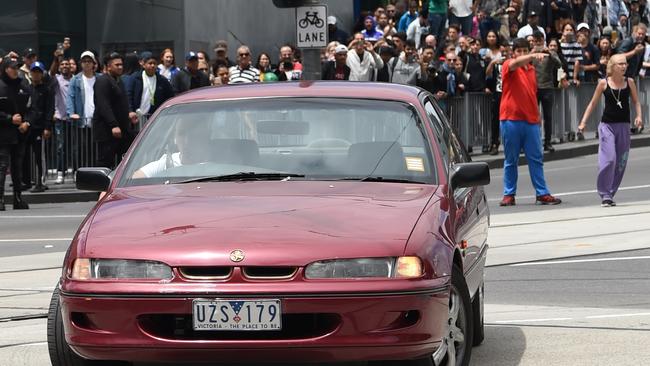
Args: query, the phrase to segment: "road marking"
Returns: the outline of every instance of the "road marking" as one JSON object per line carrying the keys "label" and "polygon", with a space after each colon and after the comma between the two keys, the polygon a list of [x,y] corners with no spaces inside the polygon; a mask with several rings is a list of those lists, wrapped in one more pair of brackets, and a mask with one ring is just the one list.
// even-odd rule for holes
{"label": "road marking", "polygon": [[537,265],[560,264],[583,263],[595,262],[618,261],[635,260],[639,260],[650,259],[650,256],[636,256],[632,257],[627,257],[605,258],[590,259],[572,260],[546,261],[540,262],[533,262],[512,264],[508,265],[513,267],[522,266],[533,266]]}
{"label": "road marking", "polygon": [[3,242],[33,242],[54,241],[69,241],[73,239],[71,238],[43,238],[37,239],[33,238],[29,238],[23,239],[18,238],[14,239],[0,239],[0,243]]}
{"label": "road marking", "polygon": [[607,315],[587,316],[586,319],[599,319],[608,318],[623,317],[642,316],[646,316],[650,315],[650,313],[635,313],[631,314],[623,314]]}
{"label": "road marking", "polygon": [[31,216],[27,215],[23,215],[21,216],[0,216],[0,219],[47,219],[68,218],[84,218],[87,216],[85,215],[37,215]]}
{"label": "road marking", "polygon": [[531,322],[539,322],[554,321],[573,320],[573,318],[547,318],[543,319],[529,319],[511,320],[493,321],[493,323],[505,324],[510,323]]}
{"label": "road marking", "polygon": [[[576,195],[590,194],[597,193],[597,190],[587,190],[583,191],[578,191],[558,193],[553,193],[553,195],[558,197]],[[626,187],[619,188],[618,192],[619,191],[633,190],[640,189],[650,188],[650,184],[648,185],[642,185]],[[516,199],[526,199],[537,198],[533,195],[528,196],[517,196]],[[487,201],[494,202],[501,201],[502,198],[491,198]]]}

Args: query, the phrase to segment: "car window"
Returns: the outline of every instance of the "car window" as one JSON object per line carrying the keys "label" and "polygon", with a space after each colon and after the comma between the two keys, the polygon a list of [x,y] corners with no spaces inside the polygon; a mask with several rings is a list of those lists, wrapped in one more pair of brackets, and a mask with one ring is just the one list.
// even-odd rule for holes
{"label": "car window", "polygon": [[366,179],[399,180],[435,184],[437,175],[430,148],[415,109],[406,103],[375,100],[319,98],[266,98],[252,100],[195,102],[177,105],[165,109],[153,120],[126,163],[119,186],[149,184],[173,183],[198,177],[225,175],[241,172],[298,174],[309,180]]}

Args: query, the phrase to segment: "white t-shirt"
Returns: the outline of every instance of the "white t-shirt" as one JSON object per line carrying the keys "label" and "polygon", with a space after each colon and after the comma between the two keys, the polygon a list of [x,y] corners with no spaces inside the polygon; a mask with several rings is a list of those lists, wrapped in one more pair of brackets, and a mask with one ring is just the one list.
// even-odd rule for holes
{"label": "white t-shirt", "polygon": [[[148,178],[155,176],[163,172],[167,169],[167,154],[163,154],[163,156],[158,160],[147,164],[139,170]],[[171,154],[171,163],[172,167],[176,167],[181,166],[180,152],[176,152]]]}
{"label": "white t-shirt", "polygon": [[143,83],[143,89],[140,106],[139,110],[141,114],[146,114],[149,112],[150,108],[153,103],[153,100],[156,88],[156,78],[155,74],[150,77],[143,71],[142,73]]}
{"label": "white t-shirt", "polygon": [[453,14],[458,17],[464,17],[468,16],[472,14],[472,10],[471,8],[472,4],[472,0],[449,0],[449,6]]}
{"label": "white t-shirt", "polygon": [[89,78],[82,74],[82,79],[84,91],[84,115],[80,117],[84,118],[84,125],[89,125],[94,113],[95,108],[94,103],[94,86],[96,79],[94,75],[90,78]]}

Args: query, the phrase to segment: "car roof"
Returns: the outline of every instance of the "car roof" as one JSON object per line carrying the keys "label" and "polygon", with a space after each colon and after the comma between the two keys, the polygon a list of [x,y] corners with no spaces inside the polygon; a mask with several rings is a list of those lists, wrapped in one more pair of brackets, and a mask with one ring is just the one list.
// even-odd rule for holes
{"label": "car roof", "polygon": [[282,97],[323,97],[346,98],[357,98],[401,101],[414,104],[418,104],[418,96],[422,89],[411,86],[387,83],[338,81],[302,81],[294,82],[256,83],[240,84],[217,87],[205,87],[184,93],[166,102],[164,106],[193,102],[211,100]]}

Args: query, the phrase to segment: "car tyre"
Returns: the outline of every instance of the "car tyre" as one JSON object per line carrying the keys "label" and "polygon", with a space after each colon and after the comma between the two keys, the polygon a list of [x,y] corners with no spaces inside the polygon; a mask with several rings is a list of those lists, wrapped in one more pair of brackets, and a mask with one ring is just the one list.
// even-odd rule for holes
{"label": "car tyre", "polygon": [[58,285],[53,292],[50,303],[47,321],[47,337],[48,349],[52,366],[87,366],[110,365],[129,365],[127,363],[108,361],[93,361],[84,359],[75,353],[66,342],[65,337],[59,299],[59,289]]}
{"label": "car tyre", "polygon": [[483,341],[485,336],[484,331],[484,284],[482,283],[479,287],[472,303],[473,323],[473,336],[472,345],[476,346],[480,345]]}
{"label": "car tyre", "polygon": [[415,360],[407,364],[414,366],[468,366],[471,359],[473,332],[473,316],[469,294],[462,270],[455,264],[452,271],[452,281],[450,292],[448,325],[440,347],[434,354],[423,359]]}

